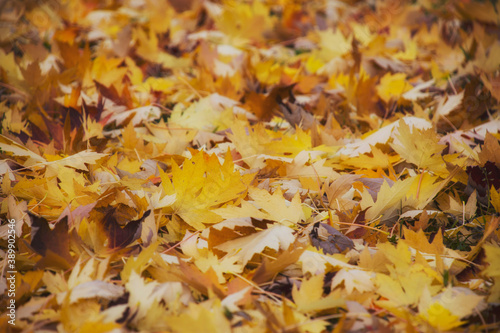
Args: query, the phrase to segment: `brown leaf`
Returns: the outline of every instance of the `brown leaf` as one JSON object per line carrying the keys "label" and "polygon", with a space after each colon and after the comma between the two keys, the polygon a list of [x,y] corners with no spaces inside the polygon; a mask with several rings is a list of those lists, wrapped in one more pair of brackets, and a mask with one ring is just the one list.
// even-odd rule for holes
{"label": "brown leaf", "polygon": [[70,268],[73,261],[69,251],[69,239],[67,217],[65,217],[54,224],[53,230],[51,229],[48,222],[44,218],[28,212],[31,219],[31,247],[39,254],[45,257],[45,263],[49,265],[52,264],[62,268]]}
{"label": "brown leaf", "polygon": [[108,244],[108,248],[112,249],[125,247],[134,241],[140,238],[142,229],[142,223],[146,217],[150,215],[151,211],[149,210],[146,211],[141,218],[129,222],[123,227],[118,223],[115,214],[117,208],[110,208],[107,212],[103,220],[103,227],[108,237],[109,242]]}
{"label": "brown leaf", "polygon": [[179,260],[180,268],[184,276],[181,278],[191,286],[195,288],[207,296],[210,289],[213,292],[218,296],[222,298],[226,295],[223,287],[219,284],[218,279],[216,274],[212,268],[208,269],[204,274],[200,271],[194,266],[184,262],[183,260]]}
{"label": "brown leaf", "polygon": [[290,101],[284,101],[278,100],[278,104],[279,108],[285,119],[289,122],[292,127],[300,127],[306,130],[311,128],[315,126],[317,122],[312,114],[306,111],[303,107],[298,104],[289,102]]}
{"label": "brown leaf", "polygon": [[285,251],[279,255],[276,259],[272,261],[266,257],[255,273],[252,280],[257,284],[261,284],[273,279],[276,275],[290,265],[298,261],[299,258],[306,249],[304,245],[297,241],[296,241]]}
{"label": "brown leaf", "polygon": [[246,103],[257,116],[261,120],[267,121],[271,119],[275,111],[278,106],[278,100],[282,100],[287,98],[291,95],[291,91],[295,85],[282,86],[274,87],[267,96],[265,95],[254,92],[249,92],[246,97]]}
{"label": "brown leaf", "polygon": [[351,249],[355,246],[352,240],[326,223],[318,222],[314,224],[310,234],[311,244],[317,248],[323,250],[325,254],[331,254],[344,252],[347,249]]}

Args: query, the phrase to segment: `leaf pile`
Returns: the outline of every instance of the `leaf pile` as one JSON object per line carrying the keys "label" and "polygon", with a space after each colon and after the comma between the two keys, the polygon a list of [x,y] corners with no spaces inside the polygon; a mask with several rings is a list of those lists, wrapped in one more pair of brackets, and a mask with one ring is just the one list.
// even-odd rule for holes
{"label": "leaf pile", "polygon": [[[0,6],[0,49],[1,259],[6,264],[8,218],[16,220],[16,327],[10,327],[4,314],[0,320],[1,330],[80,332],[305,332],[389,330],[404,331],[499,330],[500,274],[500,85],[500,10],[493,1],[332,1],[85,0],[41,1],[4,1]],[[7,305],[5,268],[0,281],[2,310]]]}

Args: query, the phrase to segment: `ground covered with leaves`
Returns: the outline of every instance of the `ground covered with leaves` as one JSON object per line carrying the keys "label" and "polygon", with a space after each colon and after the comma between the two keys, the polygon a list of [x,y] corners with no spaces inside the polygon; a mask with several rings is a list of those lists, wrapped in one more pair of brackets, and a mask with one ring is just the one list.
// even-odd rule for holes
{"label": "ground covered with leaves", "polygon": [[0,7],[1,227],[1,309],[15,302],[15,327],[5,311],[0,318],[1,331],[46,332],[234,332],[497,331],[500,327],[500,133],[500,14],[494,1],[353,1],[63,0],[2,1]]}

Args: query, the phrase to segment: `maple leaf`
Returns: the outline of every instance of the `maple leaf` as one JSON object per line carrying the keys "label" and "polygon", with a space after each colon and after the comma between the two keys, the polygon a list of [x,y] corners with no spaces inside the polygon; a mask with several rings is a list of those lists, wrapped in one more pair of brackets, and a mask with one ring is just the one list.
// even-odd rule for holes
{"label": "maple leaf", "polygon": [[408,91],[412,89],[411,85],[406,81],[406,75],[403,73],[392,74],[388,73],[381,78],[380,83],[377,87],[377,92],[381,99],[387,103],[392,99],[396,98],[396,100]]}
{"label": "maple leaf", "polygon": [[[24,331],[50,330],[89,333],[116,331],[284,332],[367,331],[469,331],[479,327],[495,330],[493,311],[500,297],[498,234],[500,202],[500,122],[498,118],[500,46],[497,36],[499,14],[493,1],[419,1],[397,3],[378,1],[372,7],[361,1],[190,1],[79,1],[9,1],[0,12],[0,203],[0,252],[16,263],[16,323]],[[2,312],[1,331],[8,331],[9,312]],[[352,240],[333,228],[337,223],[347,229]],[[8,273],[0,282],[0,289],[9,288]]]}
{"label": "maple leaf", "polygon": [[129,292],[128,304],[132,313],[135,313],[131,319],[132,324],[139,326],[147,327],[151,329],[158,328],[159,319],[165,316],[166,313],[163,307],[159,304],[162,297],[161,291],[158,287],[159,283],[155,281],[148,282],[133,271],[128,281],[125,285],[126,290]]}
{"label": "maple leaf", "polygon": [[310,236],[311,244],[318,249],[322,249],[325,254],[331,254],[344,252],[345,250],[354,248],[354,244],[351,239],[347,237],[340,232],[336,229],[329,225],[325,223],[318,222],[313,225],[309,235]]}
{"label": "maple leaf", "polygon": [[71,291],[70,297],[69,299],[70,303],[74,303],[82,299],[100,297],[98,298],[113,300],[118,298],[123,295],[124,290],[123,287],[115,285],[111,283],[97,280],[92,281],[84,282],[75,287]]}
{"label": "maple leaf", "polygon": [[216,94],[209,95],[210,96],[203,98],[196,102],[191,103],[189,107],[185,108],[180,104],[176,104],[169,119],[169,124],[187,128],[202,129],[207,131],[222,130],[230,127],[233,113],[232,107],[238,103]]}
{"label": "maple leaf", "polygon": [[412,128],[416,127],[420,129],[432,128],[432,124],[428,120],[410,116],[403,117],[404,118],[392,123],[364,136],[362,140],[358,140],[355,142],[346,144],[346,145],[337,151],[336,155],[346,155],[349,157],[355,157],[361,154],[371,152],[373,147],[379,144],[386,144],[390,138],[394,136],[394,129],[398,127],[403,122],[406,124],[411,125]]}
{"label": "maple leaf", "polygon": [[231,128],[232,132],[228,136],[235,146],[238,151],[242,156],[244,162],[252,167],[262,168],[265,164],[265,159],[283,160],[288,161],[297,155],[302,151],[307,150],[311,150],[312,146],[311,136],[306,132],[298,128],[295,133],[287,135],[283,133],[266,130],[264,126],[260,123],[253,126],[249,126],[248,122],[236,121]]}
{"label": "maple leaf", "polygon": [[483,270],[483,273],[489,276],[494,279],[494,284],[492,288],[491,293],[488,299],[490,301],[498,301],[500,298],[500,268],[498,264],[500,259],[500,248],[491,244],[486,244],[484,248],[489,264],[487,268]]}
{"label": "maple leaf", "polygon": [[16,156],[25,156],[30,158],[26,162],[26,166],[32,165],[36,163],[43,163],[47,161],[43,157],[27,148],[20,144],[0,134],[0,149],[4,151],[13,153]]}
{"label": "maple leaf", "polygon": [[490,133],[486,133],[484,140],[484,144],[481,150],[478,154],[479,161],[482,167],[489,162],[497,165],[498,167],[500,164],[500,144],[497,138],[496,138]]}
{"label": "maple leaf", "polygon": [[344,306],[345,302],[343,298],[341,298],[339,294],[332,292],[323,298],[324,278],[324,274],[318,274],[307,280],[303,280],[300,286],[300,290],[296,285],[293,286],[292,295],[294,301],[300,311],[307,312],[320,311]]}
{"label": "maple leaf", "polygon": [[241,207],[229,206],[213,210],[213,212],[226,219],[242,217],[253,217],[259,219],[265,219],[278,222],[287,226],[293,226],[305,219],[304,212],[300,200],[300,194],[296,193],[290,202],[286,200],[283,196],[281,189],[278,189],[272,194],[265,190],[253,187],[248,188],[248,195],[254,201],[242,201]]}
{"label": "maple leaf", "polygon": [[[53,230],[50,228],[48,223],[45,219],[30,213],[32,227],[31,240],[31,247],[38,253],[44,257],[38,265],[53,265],[65,268],[70,267],[73,260],[69,251],[69,241],[67,217],[56,223]],[[56,238],[57,242],[52,241]]]}
{"label": "maple leaf", "polygon": [[168,322],[168,326],[176,332],[187,333],[195,331],[199,332],[216,333],[228,333],[232,332],[231,326],[224,313],[220,300],[211,300],[201,304],[190,303],[187,311],[177,316],[169,316],[164,319]]}
{"label": "maple leaf", "polygon": [[114,112],[107,118],[106,125],[116,121],[116,125],[121,125],[124,123],[131,123],[136,126],[143,122],[153,121],[159,118],[161,114],[161,111],[158,107],[151,105],[145,106],[121,112]]}
{"label": "maple leaf", "polygon": [[[324,178],[330,180],[339,178],[339,174],[326,165],[327,159],[325,158],[319,158],[325,153],[319,150],[311,151],[303,150],[297,154],[291,163],[286,165],[286,172],[288,176],[293,177],[312,177],[316,179],[319,177]],[[321,147],[317,147],[318,150]]]}
{"label": "maple leaf", "polygon": [[350,269],[354,269],[357,267],[348,263],[349,260],[344,255],[338,254],[330,255],[324,254],[324,252],[313,247],[309,247],[300,257],[298,262],[302,265],[302,270],[303,274],[309,273],[313,275],[326,273],[327,267],[343,268]]}
{"label": "maple leaf", "polygon": [[146,248],[141,251],[137,257],[130,257],[125,264],[120,274],[121,280],[125,283],[129,281],[130,277],[134,274],[141,274],[147,267],[151,259],[159,244],[156,242],[151,244]]}
{"label": "maple leaf", "polygon": [[450,330],[466,323],[462,319],[470,315],[476,311],[480,311],[484,308],[483,297],[476,294],[469,289],[461,287],[448,287],[442,292],[431,298],[428,288],[424,289],[424,293],[419,305],[419,316],[425,319],[433,326],[441,330]]}
{"label": "maple leaf", "polygon": [[351,37],[346,38],[340,30],[341,29],[337,29],[334,32],[331,28],[326,30],[317,32],[320,40],[318,45],[322,48],[319,54],[319,57],[326,61],[330,59],[335,57],[340,56],[348,52],[351,48]]}
{"label": "maple leaf", "polygon": [[366,189],[362,194],[362,200],[360,201],[361,209],[367,209],[365,216],[368,221],[373,220],[382,216],[382,221],[389,219],[395,215],[396,210],[400,208],[399,204],[406,196],[413,182],[412,177],[404,180],[397,180],[391,187],[384,179],[384,181],[377,195],[375,203]]}
{"label": "maple leaf", "polygon": [[350,294],[355,289],[361,293],[374,290],[375,286],[372,280],[372,274],[368,272],[357,269],[348,270],[342,269],[337,272],[335,276],[332,280],[332,286],[331,284],[332,291],[336,287],[343,283],[346,291]]}
{"label": "maple leaf", "polygon": [[445,248],[443,244],[443,239],[441,234],[439,233],[436,235],[432,242],[429,242],[423,230],[419,229],[418,233],[408,229],[404,229],[405,243],[417,250],[421,252],[431,254],[435,254],[439,255],[445,253]]}
{"label": "maple leaf", "polygon": [[205,245],[201,244],[200,240],[197,235],[189,233],[189,230],[182,241],[181,245],[182,253],[194,259],[195,266],[203,273],[207,273],[209,270],[217,275],[218,281],[222,284],[226,282],[225,273],[240,274],[243,270],[244,266],[238,263],[238,257],[230,255],[225,256],[220,259],[211,251],[207,249]]}
{"label": "maple leaf", "polygon": [[59,156],[57,156],[46,154],[45,155],[48,162],[46,163],[47,169],[47,176],[50,177],[57,174],[61,167],[68,167],[80,170],[88,171],[86,164],[95,164],[98,160],[107,155],[106,154],[94,152],[89,150],[86,150],[63,158]]}
{"label": "maple leaf", "polygon": [[263,40],[264,33],[271,30],[274,19],[268,15],[267,7],[262,4],[257,2],[256,3],[248,4],[235,2],[231,3],[228,3],[228,6],[224,6],[221,10],[212,12],[212,14],[216,14],[213,18],[219,30],[227,34],[233,38],[233,45],[241,46],[252,40],[259,41]]}
{"label": "maple leaf", "polygon": [[355,157],[349,158],[341,163],[352,167],[372,169],[383,168],[390,168],[395,162],[399,161],[400,157],[398,156],[392,156],[385,154],[379,149],[374,146],[371,149],[371,156],[366,155],[368,154],[363,154]]}
{"label": "maple leaf", "polygon": [[445,147],[445,145],[439,144],[439,139],[437,135],[431,128],[424,131],[414,128],[411,131],[409,126],[403,121],[398,128],[398,133],[394,142],[390,145],[398,154],[408,162],[413,164],[422,169],[426,168],[440,174],[446,174],[446,170],[443,159],[440,154]]}
{"label": "maple leaf", "polygon": [[254,255],[262,252],[267,248],[277,251],[280,250],[286,250],[294,240],[293,230],[285,226],[278,224],[276,224],[267,229],[248,236],[239,238],[217,245],[216,248],[225,252],[232,256],[236,257],[244,266],[251,260]]}
{"label": "maple leaf", "polygon": [[226,155],[223,165],[221,165],[216,155],[209,155],[204,152],[198,152],[193,155],[192,160],[185,160],[181,169],[174,161],[172,168],[172,182],[166,174],[160,169],[160,176],[162,180],[162,186],[166,195],[176,195],[176,199],[172,204],[169,209],[173,213],[177,214],[188,224],[198,230],[205,229],[204,223],[209,224],[220,222],[222,218],[214,212],[217,207],[229,201],[236,200],[242,197],[245,193],[248,184],[253,178],[252,174],[241,176],[239,172],[234,170],[234,166],[230,154]]}
{"label": "maple leaf", "polygon": [[296,241],[285,251],[278,256],[275,261],[271,261],[267,258],[264,258],[263,262],[256,271],[253,277],[253,281],[260,284],[266,282],[271,279],[273,279],[278,272],[298,261],[298,260],[306,248],[300,241]]}
{"label": "maple leaf", "polygon": [[462,93],[451,96],[447,96],[447,98],[444,98],[440,99],[439,103],[436,109],[433,119],[432,119],[434,123],[441,118],[445,118],[454,110],[461,106],[463,98],[464,98],[464,92],[462,92]]}
{"label": "maple leaf", "polygon": [[102,225],[104,231],[107,235],[109,241],[108,246],[110,249],[126,247],[128,245],[139,238],[140,238],[141,234],[142,227],[142,223],[147,216],[149,216],[150,212],[149,210],[144,213],[141,218],[136,220],[130,221],[123,227],[119,225],[114,214],[116,210],[114,207],[106,212]]}
{"label": "maple leaf", "polygon": [[215,272],[218,278],[219,283],[223,284],[227,281],[223,274],[240,274],[243,270],[244,266],[238,263],[240,257],[231,255],[225,256],[221,260],[214,254],[209,251],[205,257],[200,256],[196,258],[195,263],[201,272],[206,272],[210,267]]}

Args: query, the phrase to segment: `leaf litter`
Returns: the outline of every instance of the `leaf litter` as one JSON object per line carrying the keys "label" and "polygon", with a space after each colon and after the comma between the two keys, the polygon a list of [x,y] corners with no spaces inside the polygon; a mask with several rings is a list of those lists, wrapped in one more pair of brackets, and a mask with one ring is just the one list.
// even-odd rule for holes
{"label": "leaf litter", "polygon": [[3,331],[114,332],[156,331],[187,332],[495,331],[500,329],[500,215],[499,9],[493,1],[198,1],[7,1],[1,5],[0,63],[1,245],[2,273],[0,283],[2,309],[6,309],[8,219],[16,220],[16,326],[11,326],[3,314],[0,321]]}

